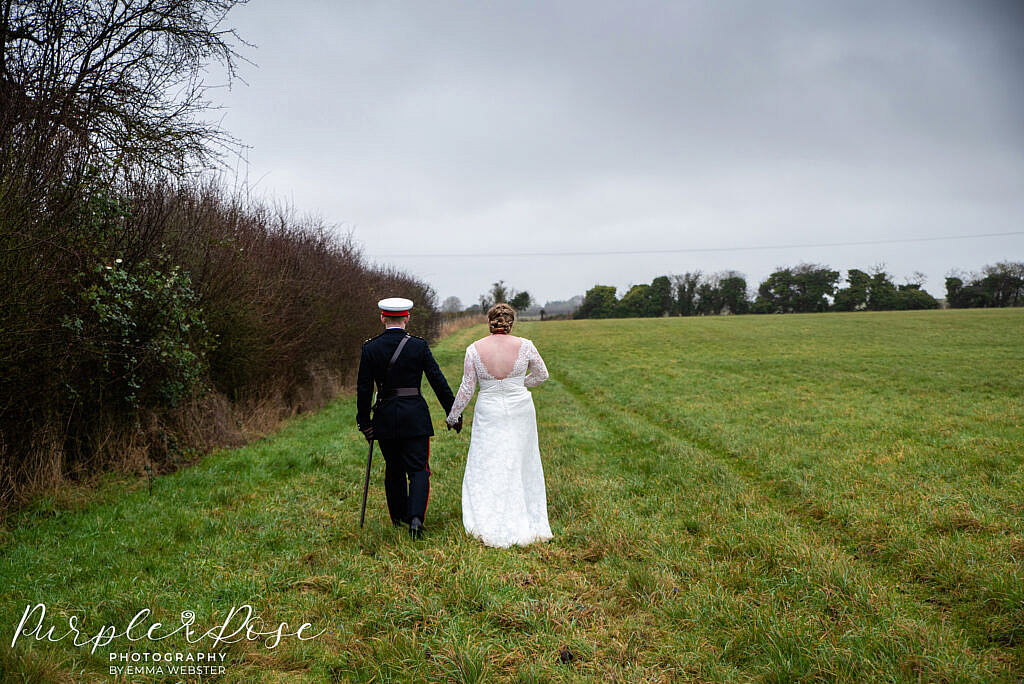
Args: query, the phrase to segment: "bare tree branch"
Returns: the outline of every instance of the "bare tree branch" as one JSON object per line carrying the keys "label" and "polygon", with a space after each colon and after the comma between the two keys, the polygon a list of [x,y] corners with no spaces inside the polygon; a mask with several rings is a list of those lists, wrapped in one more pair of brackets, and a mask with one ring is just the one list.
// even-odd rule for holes
{"label": "bare tree branch", "polygon": [[234,46],[242,42],[234,31],[219,28],[228,12],[246,0],[0,0],[0,107],[0,143],[16,139],[26,146],[76,145],[80,161],[109,169],[115,176],[157,170],[180,174],[216,165],[224,151],[237,148],[239,143],[206,117],[212,108],[207,98],[203,70],[212,63],[221,65],[229,81],[234,77],[238,55]]}

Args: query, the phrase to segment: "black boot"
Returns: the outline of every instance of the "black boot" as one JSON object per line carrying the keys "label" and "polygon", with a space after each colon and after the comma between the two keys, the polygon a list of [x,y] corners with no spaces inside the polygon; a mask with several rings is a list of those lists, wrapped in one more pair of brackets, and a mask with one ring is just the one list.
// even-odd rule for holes
{"label": "black boot", "polygon": [[419,517],[414,517],[410,524],[409,533],[411,538],[415,540],[420,538],[423,531],[423,527],[422,522]]}

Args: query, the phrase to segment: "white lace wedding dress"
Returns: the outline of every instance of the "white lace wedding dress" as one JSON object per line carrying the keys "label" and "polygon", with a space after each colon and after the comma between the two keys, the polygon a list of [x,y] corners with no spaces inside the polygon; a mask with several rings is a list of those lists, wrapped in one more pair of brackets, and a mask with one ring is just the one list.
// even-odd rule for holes
{"label": "white lace wedding dress", "polygon": [[547,512],[544,476],[540,456],[534,404],[529,388],[539,385],[549,377],[542,358],[530,340],[523,338],[510,374],[502,378],[493,378],[481,359],[475,343],[466,348],[464,375],[448,420],[453,425],[470,401],[478,382],[480,389],[474,411],[469,449],[462,488],[463,521],[466,531],[490,546],[506,548],[514,544],[523,545],[552,538]]}

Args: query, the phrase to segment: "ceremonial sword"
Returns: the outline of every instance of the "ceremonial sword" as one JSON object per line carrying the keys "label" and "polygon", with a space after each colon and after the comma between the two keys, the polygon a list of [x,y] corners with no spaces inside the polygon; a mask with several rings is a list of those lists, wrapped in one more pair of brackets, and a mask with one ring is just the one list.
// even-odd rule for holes
{"label": "ceremonial sword", "polygon": [[362,499],[362,503],[359,527],[363,529],[368,494],[368,490],[370,479],[371,468],[373,449],[374,439],[369,439],[369,449],[365,475],[364,487]]}

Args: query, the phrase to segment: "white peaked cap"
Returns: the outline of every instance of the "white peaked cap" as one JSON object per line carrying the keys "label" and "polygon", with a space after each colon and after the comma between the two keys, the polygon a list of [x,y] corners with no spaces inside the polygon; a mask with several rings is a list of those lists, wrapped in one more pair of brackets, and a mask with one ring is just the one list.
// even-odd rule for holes
{"label": "white peaked cap", "polygon": [[402,316],[407,315],[409,311],[413,306],[413,301],[404,298],[395,297],[383,299],[378,302],[378,306],[384,316]]}

